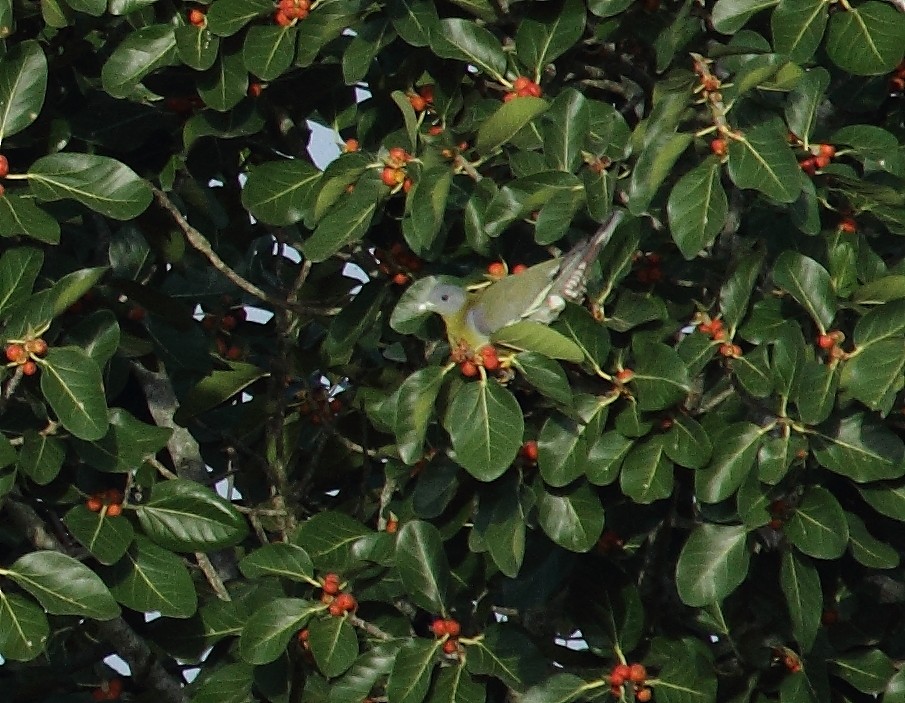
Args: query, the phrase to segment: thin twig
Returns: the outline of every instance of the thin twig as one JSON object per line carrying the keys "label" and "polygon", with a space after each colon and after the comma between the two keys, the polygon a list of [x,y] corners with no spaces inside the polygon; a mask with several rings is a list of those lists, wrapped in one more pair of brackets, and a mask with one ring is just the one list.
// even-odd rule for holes
{"label": "thin twig", "polygon": [[385,632],[375,625],[364,620],[356,616],[352,615],[349,619],[350,624],[362,630],[373,637],[384,640],[393,639],[393,636]]}
{"label": "thin twig", "polygon": [[208,557],[202,552],[195,552],[196,561],[199,567],[204,574],[212,588],[220,600],[225,601],[231,601],[231,598],[222,580]]}

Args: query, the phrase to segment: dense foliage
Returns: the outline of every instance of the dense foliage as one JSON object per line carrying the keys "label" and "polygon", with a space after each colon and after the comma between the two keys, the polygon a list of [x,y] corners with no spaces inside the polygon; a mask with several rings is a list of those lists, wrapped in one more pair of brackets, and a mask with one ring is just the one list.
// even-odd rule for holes
{"label": "dense foliage", "polygon": [[[905,701],[905,530],[905,262],[905,7],[876,0],[559,0],[508,3],[504,0],[215,0],[209,5],[158,0],[0,0],[0,177],[0,322],[6,358],[0,401],[0,510],[0,651],[3,700],[62,703],[97,700],[309,703],[564,703],[599,700],[667,703]],[[569,249],[615,214],[623,219],[591,268],[584,304],[569,303],[552,324],[521,323],[495,331],[492,347],[468,349],[419,303],[439,279],[479,291]],[[343,152],[323,169],[309,155],[315,124],[329,128]]]}

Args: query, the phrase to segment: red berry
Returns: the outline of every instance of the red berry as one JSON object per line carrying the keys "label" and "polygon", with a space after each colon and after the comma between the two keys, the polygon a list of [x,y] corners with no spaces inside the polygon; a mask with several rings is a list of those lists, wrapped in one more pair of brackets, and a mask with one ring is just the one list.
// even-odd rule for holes
{"label": "red berry", "polygon": [[36,339],[31,339],[26,341],[24,347],[25,351],[30,354],[34,354],[35,356],[42,357],[48,352],[48,345],[46,341],[40,337]]}
{"label": "red berry", "polygon": [[520,91],[526,89],[532,82],[530,79],[524,76],[518,76],[513,83],[513,89],[516,91]]}
{"label": "red berry", "polygon": [[824,626],[829,626],[834,625],[837,621],[838,623],[839,615],[838,611],[834,608],[829,608],[824,610],[821,617],[821,621]]}
{"label": "red berry", "polygon": [[146,313],[142,307],[138,306],[132,306],[128,311],[126,315],[127,319],[134,321],[141,321],[145,319]]}
{"label": "red berry", "polygon": [[857,223],[853,218],[849,217],[845,217],[840,221],[839,226],[839,230],[843,232],[851,234],[857,231]]}
{"label": "red berry", "polygon": [[9,171],[9,166],[7,157],[4,155],[0,155],[0,178],[4,178],[8,175]]}
{"label": "red berry", "polygon": [[124,500],[124,495],[122,491],[115,488],[111,488],[104,491],[102,495],[104,499],[107,504],[120,503]]}
{"label": "red berry", "polygon": [[522,445],[521,452],[522,456],[527,460],[531,462],[536,462],[538,457],[538,443],[534,440],[529,440]]}
{"label": "red berry", "polygon": [[303,628],[305,629],[300,630],[297,635],[297,639],[301,642],[307,642],[310,634],[308,628]]}
{"label": "red berry", "polygon": [[646,687],[636,692],[635,696],[635,700],[639,703],[648,703],[652,698],[652,688]]}
{"label": "red berry", "polygon": [[328,612],[333,616],[339,616],[343,615],[345,611],[335,602],[330,604],[328,608]]}
{"label": "red berry", "polygon": [[253,80],[249,85],[247,92],[248,97],[256,98],[262,94],[264,88],[262,84]]}
{"label": "red berry", "polygon": [[823,155],[819,155],[814,157],[813,157],[816,168],[821,170],[827,167],[832,159]]}
{"label": "red berry", "polygon": [[461,631],[460,623],[454,619],[446,619],[446,633],[452,637],[458,637]]}
{"label": "red berry", "polygon": [[811,176],[815,175],[817,169],[815,160],[812,158],[807,158],[799,162],[800,167],[807,175]]}
{"label": "red berry", "polygon": [[528,267],[524,264],[515,264],[511,270],[512,274],[517,275],[522,273],[526,271]]}
{"label": "red berry", "polygon": [[397,168],[387,166],[383,168],[381,175],[381,181],[388,187],[393,188],[403,181],[405,177],[403,172]]}
{"label": "red berry", "polygon": [[324,578],[322,587],[325,594],[331,595],[335,595],[339,593],[340,580],[337,574],[333,573],[327,573]]}
{"label": "red berry", "polygon": [[518,97],[518,94],[515,92],[510,91],[510,92],[505,93],[503,97],[503,102],[508,102]]}
{"label": "red berry", "polygon": [[92,495],[86,502],[86,508],[93,512],[98,512],[102,509],[103,505],[103,501],[100,497],[96,495]]}
{"label": "red berry", "polygon": [[488,274],[494,277],[503,277],[506,273],[506,267],[502,262],[496,261],[488,265],[487,270]]}
{"label": "red berry", "polygon": [[408,194],[413,186],[413,182],[411,178],[404,178],[402,185],[402,189],[404,193]]}
{"label": "red berry", "polygon": [[274,22],[278,25],[284,27],[290,26],[294,20],[287,15],[283,10],[277,10],[274,16]]}
{"label": "red berry", "polygon": [[228,348],[226,352],[225,357],[229,360],[239,360],[243,355],[242,348],[234,345]]}
{"label": "red berry", "polygon": [[453,639],[449,639],[444,642],[442,648],[445,654],[455,654],[458,650],[458,643]]}
{"label": "red berry", "polygon": [[5,350],[6,357],[9,362],[18,363],[24,362],[28,355],[24,346],[20,344],[8,344]]}
{"label": "red berry", "polygon": [[409,280],[408,275],[404,273],[400,272],[394,275],[392,280],[395,285],[402,286],[408,284]]}
{"label": "red berry", "polygon": [[[613,688],[618,690],[625,682],[625,678],[613,671],[610,675],[608,680],[610,684]],[[619,695],[618,693],[615,695]]]}
{"label": "red berry", "polygon": [[354,611],[357,607],[357,601],[353,595],[349,593],[340,593],[334,602],[345,612]]}
{"label": "red berry", "polygon": [[820,348],[825,350],[835,346],[835,339],[829,334],[820,334],[817,340],[817,344]]}
{"label": "red berry", "polygon": [[712,153],[720,157],[724,156],[727,152],[727,144],[725,139],[720,138],[716,138],[711,141],[710,146]]}
{"label": "red berry", "polygon": [[227,331],[231,331],[235,329],[238,324],[238,320],[232,315],[227,314],[223,317],[220,322],[220,326],[222,330]]}
{"label": "red berry", "polygon": [[440,618],[433,620],[431,627],[432,632],[435,636],[439,638],[444,636],[448,634],[447,629],[447,620]]}
{"label": "red berry", "polygon": [[394,147],[389,150],[388,155],[389,163],[398,167],[403,165],[411,158],[407,152],[401,147]]}
{"label": "red berry", "polygon": [[385,530],[388,534],[395,534],[398,530],[398,520],[392,519],[387,521],[386,525]]}
{"label": "red berry", "polygon": [[619,664],[614,667],[613,672],[615,674],[621,676],[624,681],[630,680],[631,672],[631,667],[626,664]]}
{"label": "red berry", "polygon": [[616,377],[617,381],[624,383],[632,380],[634,376],[633,370],[628,368],[624,368],[617,372]]}
{"label": "red berry", "polygon": [[27,376],[31,376],[35,374],[38,369],[36,364],[32,361],[26,361],[22,366],[22,370],[23,374]]}
{"label": "red berry", "polygon": [[783,525],[783,520],[778,518],[774,518],[769,521],[768,526],[774,530],[778,530],[782,529]]}
{"label": "red berry", "polygon": [[792,654],[787,654],[784,658],[783,662],[787,670],[791,673],[796,673],[802,670],[802,666],[800,660],[798,657]]}
{"label": "red berry", "polygon": [[205,12],[199,8],[193,8],[188,13],[188,20],[191,25],[198,27],[203,27],[206,22]]}
{"label": "red berry", "polygon": [[894,76],[896,77],[891,78],[889,82],[890,89],[893,91],[898,92],[905,90],[905,78],[898,76]]}
{"label": "red berry", "polygon": [[647,671],[643,664],[637,663],[631,664],[629,679],[634,683],[641,684],[647,679]]}
{"label": "red berry", "polygon": [[428,104],[432,104],[434,100],[434,87],[431,83],[423,86],[419,90],[419,94]]}
{"label": "red berry", "polygon": [[524,90],[523,96],[524,95],[535,97],[542,97],[542,90],[540,86],[536,82],[531,82]]}
{"label": "red berry", "polygon": [[110,517],[116,517],[122,514],[122,505],[118,503],[113,503],[107,507],[106,515]]}
{"label": "red berry", "polygon": [[831,159],[835,156],[836,150],[833,145],[825,144],[821,144],[819,147],[819,153],[820,155]]}
{"label": "red berry", "polygon": [[350,138],[345,141],[344,146],[344,151],[348,153],[357,152],[360,147],[359,140],[352,138]]}
{"label": "red berry", "polygon": [[440,135],[443,131],[443,127],[439,125],[432,125],[428,130],[428,134],[431,136],[436,136]]}

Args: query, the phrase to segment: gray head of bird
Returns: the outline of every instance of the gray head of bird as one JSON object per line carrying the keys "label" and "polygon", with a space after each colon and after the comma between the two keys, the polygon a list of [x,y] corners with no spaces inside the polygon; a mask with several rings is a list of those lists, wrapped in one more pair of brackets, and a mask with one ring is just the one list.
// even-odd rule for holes
{"label": "gray head of bird", "polygon": [[426,296],[417,304],[417,309],[422,312],[433,312],[445,316],[452,315],[461,310],[466,303],[467,297],[466,291],[460,286],[445,282],[437,281],[426,290]]}

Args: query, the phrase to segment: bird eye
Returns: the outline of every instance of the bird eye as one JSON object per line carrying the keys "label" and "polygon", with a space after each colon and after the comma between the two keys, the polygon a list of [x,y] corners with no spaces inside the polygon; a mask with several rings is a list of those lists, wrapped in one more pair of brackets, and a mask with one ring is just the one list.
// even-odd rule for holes
{"label": "bird eye", "polygon": [[440,297],[443,302],[447,302],[449,299],[449,294],[444,294]]}

